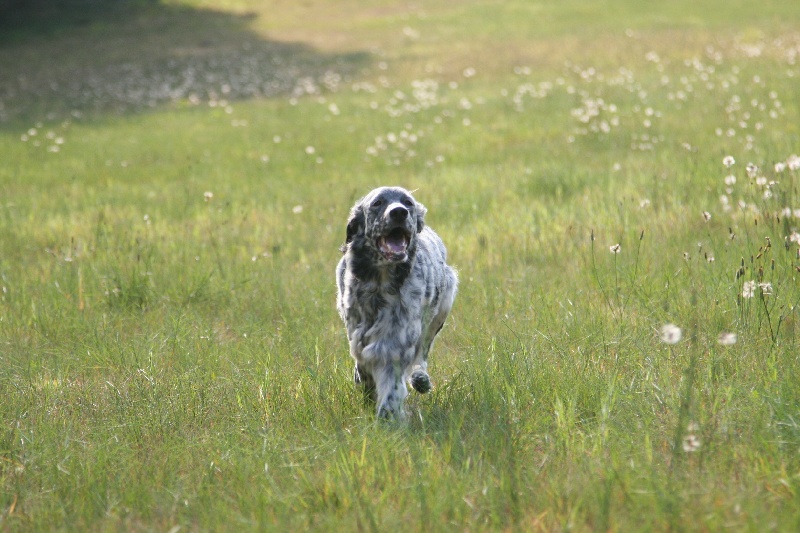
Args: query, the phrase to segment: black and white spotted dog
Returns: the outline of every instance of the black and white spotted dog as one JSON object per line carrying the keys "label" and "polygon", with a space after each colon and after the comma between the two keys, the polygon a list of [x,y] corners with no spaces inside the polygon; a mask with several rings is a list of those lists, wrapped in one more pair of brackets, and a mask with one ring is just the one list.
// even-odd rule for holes
{"label": "black and white spotted dog", "polygon": [[337,307],[346,327],[351,355],[355,361],[354,382],[365,387],[376,402],[377,416],[384,418],[404,418],[403,404],[408,392],[406,381],[418,392],[425,393],[432,389],[427,369],[427,360],[434,338],[442,327],[454,301],[458,281],[456,272],[446,264],[446,249],[438,235],[424,223],[426,208],[415,200],[407,190],[397,187],[382,187],[372,191],[354,205],[347,224],[346,241],[342,248],[343,256],[336,269],[337,289]]}

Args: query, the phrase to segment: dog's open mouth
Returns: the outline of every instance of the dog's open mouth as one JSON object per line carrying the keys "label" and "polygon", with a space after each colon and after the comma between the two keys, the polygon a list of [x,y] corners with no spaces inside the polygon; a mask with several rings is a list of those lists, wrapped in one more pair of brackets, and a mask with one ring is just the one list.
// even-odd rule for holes
{"label": "dog's open mouth", "polygon": [[387,260],[392,261],[401,261],[405,259],[410,239],[409,233],[404,228],[395,228],[386,235],[378,238],[377,243],[378,248]]}

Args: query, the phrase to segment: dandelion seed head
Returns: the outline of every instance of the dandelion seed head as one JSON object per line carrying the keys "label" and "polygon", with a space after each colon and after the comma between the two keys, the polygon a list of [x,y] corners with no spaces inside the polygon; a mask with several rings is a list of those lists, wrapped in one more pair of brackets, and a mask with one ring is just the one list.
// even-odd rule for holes
{"label": "dandelion seed head", "polygon": [[718,344],[725,346],[735,345],[738,339],[738,338],[736,333],[730,332],[721,332],[718,337]]}
{"label": "dandelion seed head", "polygon": [[407,26],[402,29],[404,35],[410,39],[415,40],[419,39],[420,35],[419,31],[418,31],[413,28]]}
{"label": "dandelion seed head", "polygon": [[689,434],[684,437],[682,444],[683,450],[687,453],[691,453],[696,451],[700,448],[701,444],[700,438],[693,434]]}
{"label": "dandelion seed head", "polygon": [[617,244],[611,245],[609,248],[609,249],[612,254],[616,254],[620,253],[621,249],[621,246],[618,242]]}
{"label": "dandelion seed head", "polygon": [[728,155],[723,158],[723,165],[724,165],[728,168],[729,168],[735,164],[735,160],[732,155]]}
{"label": "dandelion seed head", "polygon": [[711,220],[712,216],[708,211],[703,211],[702,215],[706,223],[707,222]]}
{"label": "dandelion seed head", "polygon": [[751,298],[755,295],[756,282],[752,280],[743,282],[742,293],[742,298]]}
{"label": "dandelion seed head", "polygon": [[209,202],[212,200],[214,195],[213,194],[211,191],[207,191],[203,193],[204,201],[208,203]]}
{"label": "dandelion seed head", "polygon": [[676,344],[681,340],[682,336],[682,332],[681,328],[671,323],[663,325],[660,332],[660,337],[661,341],[667,344],[671,345]]}

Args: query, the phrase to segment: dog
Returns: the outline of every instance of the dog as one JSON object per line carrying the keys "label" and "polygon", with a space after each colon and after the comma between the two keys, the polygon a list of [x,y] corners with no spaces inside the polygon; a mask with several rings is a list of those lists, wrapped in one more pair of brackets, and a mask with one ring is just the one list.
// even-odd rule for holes
{"label": "dog", "polygon": [[441,238],[423,222],[427,209],[406,190],[399,187],[381,187],[371,191],[352,206],[346,228],[346,240],[340,249],[343,254],[336,268],[337,296],[337,309],[345,325],[351,355],[355,362],[354,379],[375,403],[377,417],[399,419],[406,417],[403,405],[408,394],[407,381],[418,393],[426,393],[433,388],[427,370],[427,361],[434,339],[442,328],[454,302],[458,284],[457,272],[447,264],[446,249]]}

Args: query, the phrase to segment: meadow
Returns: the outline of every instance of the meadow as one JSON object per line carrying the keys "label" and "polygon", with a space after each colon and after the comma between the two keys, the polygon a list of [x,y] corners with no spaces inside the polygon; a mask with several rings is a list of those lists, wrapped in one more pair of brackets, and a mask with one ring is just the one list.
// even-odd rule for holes
{"label": "meadow", "polygon": [[[800,3],[771,0],[643,3],[625,0],[407,2],[379,1],[134,0],[94,11],[24,13],[0,34],[0,530],[9,531],[670,531],[798,531],[800,521]],[[333,274],[352,202],[377,185],[404,185],[429,209],[427,221],[442,237],[462,282],[453,311],[431,354],[432,393],[409,396],[407,422],[379,422],[355,389],[344,329],[336,312]]]}

